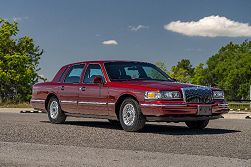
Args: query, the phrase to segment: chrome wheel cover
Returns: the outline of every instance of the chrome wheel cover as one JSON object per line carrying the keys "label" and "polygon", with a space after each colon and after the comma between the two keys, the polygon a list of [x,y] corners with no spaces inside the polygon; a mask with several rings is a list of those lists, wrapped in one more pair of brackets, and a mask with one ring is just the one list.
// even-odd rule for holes
{"label": "chrome wheel cover", "polygon": [[136,112],[134,106],[131,104],[126,104],[123,109],[122,112],[123,120],[124,124],[128,126],[132,126],[134,122],[136,114]]}
{"label": "chrome wheel cover", "polygon": [[52,101],[50,105],[50,116],[52,119],[56,119],[58,115],[59,106],[57,101]]}

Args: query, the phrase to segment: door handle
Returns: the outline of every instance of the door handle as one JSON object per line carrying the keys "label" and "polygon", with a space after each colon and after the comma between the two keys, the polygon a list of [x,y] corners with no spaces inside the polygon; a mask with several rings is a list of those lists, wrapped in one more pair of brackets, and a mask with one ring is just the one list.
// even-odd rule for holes
{"label": "door handle", "polygon": [[61,90],[64,90],[64,86],[63,87],[62,85]]}
{"label": "door handle", "polygon": [[81,87],[79,88],[81,91],[85,91],[86,89],[86,87]]}

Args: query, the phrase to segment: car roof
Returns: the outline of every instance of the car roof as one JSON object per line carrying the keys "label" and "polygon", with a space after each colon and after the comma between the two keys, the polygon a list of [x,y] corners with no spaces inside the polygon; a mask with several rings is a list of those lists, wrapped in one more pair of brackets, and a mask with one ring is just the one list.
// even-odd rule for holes
{"label": "car roof", "polygon": [[144,63],[148,63],[146,62],[137,61],[125,60],[97,60],[93,61],[83,61],[67,64],[63,66],[67,66],[77,64],[88,63],[86,64],[93,63],[101,63],[116,62],[135,62]]}

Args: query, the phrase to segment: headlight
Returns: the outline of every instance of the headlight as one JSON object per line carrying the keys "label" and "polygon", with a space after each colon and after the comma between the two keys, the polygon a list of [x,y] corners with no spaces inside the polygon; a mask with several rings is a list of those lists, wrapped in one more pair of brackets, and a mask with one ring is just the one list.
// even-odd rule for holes
{"label": "headlight", "polygon": [[213,98],[216,99],[224,99],[224,92],[222,91],[213,91]]}
{"label": "headlight", "polygon": [[181,98],[181,93],[178,91],[146,91],[145,94],[145,99],[181,99],[182,97]]}

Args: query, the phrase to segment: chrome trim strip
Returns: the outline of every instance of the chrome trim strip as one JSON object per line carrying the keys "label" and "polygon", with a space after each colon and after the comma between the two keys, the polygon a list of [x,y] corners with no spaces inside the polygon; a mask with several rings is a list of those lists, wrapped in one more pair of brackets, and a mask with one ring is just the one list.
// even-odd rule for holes
{"label": "chrome trim strip", "polygon": [[87,104],[98,105],[106,105],[108,103],[102,102],[86,102],[80,101],[82,102],[78,102],[78,104],[83,105]]}
{"label": "chrome trim strip", "polygon": [[68,101],[64,100],[66,101],[61,101],[61,103],[77,103],[77,101]]}
{"label": "chrome trim strip", "polygon": [[40,100],[32,99],[31,102],[45,102],[45,100]]}
{"label": "chrome trim strip", "polygon": [[184,107],[188,105],[186,104],[141,104],[141,106],[145,106],[158,107]]}
{"label": "chrome trim strip", "polygon": [[224,107],[228,107],[230,105],[226,104],[218,104],[218,106]]}
{"label": "chrome trim strip", "polygon": [[115,103],[108,103],[108,105],[115,105]]}

